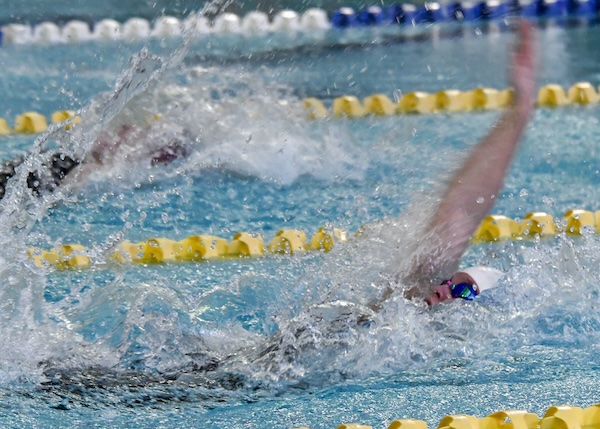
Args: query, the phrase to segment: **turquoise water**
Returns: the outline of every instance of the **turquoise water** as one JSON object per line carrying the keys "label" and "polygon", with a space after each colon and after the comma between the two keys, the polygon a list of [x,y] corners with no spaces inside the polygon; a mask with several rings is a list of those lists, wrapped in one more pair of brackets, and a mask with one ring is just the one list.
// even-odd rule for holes
{"label": "turquoise water", "polygon": [[[446,414],[467,413],[481,416],[502,409],[519,408],[542,414],[548,406],[567,403],[584,407],[598,401],[598,371],[600,244],[596,235],[472,246],[463,262],[489,264],[509,272],[502,285],[474,303],[452,303],[427,312],[422,304],[394,297],[368,326],[354,321],[380,285],[404,270],[420,225],[436,193],[466,150],[493,124],[497,112],[316,121],[306,119],[299,99],[312,95],[330,103],[335,96],[451,88],[505,87],[505,58],[512,34],[468,27],[460,35],[407,42],[372,32],[330,33],[322,37],[254,39],[220,38],[192,42],[182,59],[168,59],[179,42],[153,42],[146,48],[158,58],[137,55],[143,46],[98,43],[78,46],[10,46],[0,49],[3,74],[0,111],[6,119],[27,110],[83,109],[83,120],[70,135],[57,131],[36,141],[38,145],[61,148],[69,153],[85,153],[98,133],[115,131],[121,123],[150,124],[149,137],[119,151],[113,162],[80,175],[57,194],[29,199],[22,181],[15,180],[2,204],[2,245],[0,301],[0,423],[5,427],[296,427],[327,428],[354,421],[382,428],[395,418],[414,417],[435,425]],[[599,209],[598,106],[537,110],[494,212],[517,219],[532,211],[546,211],[558,218],[569,208]],[[193,234],[213,234],[229,239],[238,231],[262,233],[267,241],[281,228],[298,228],[312,235],[320,226],[337,227],[353,233],[363,226],[367,233],[337,246],[332,253],[145,267],[103,264],[113,245],[122,239],[136,241],[156,236],[180,239]],[[537,29],[540,52],[540,83],[600,82],[595,66],[599,29],[550,27]],[[57,272],[34,267],[24,254],[29,246],[48,248],[73,241],[88,246],[96,263],[81,272]],[[190,155],[167,166],[151,167],[145,154],[175,135],[184,140]],[[2,160],[35,149],[32,137],[1,137]],[[125,104],[127,92],[111,100],[116,80],[146,83],[146,76],[163,64],[171,65],[144,86],[129,85],[139,93]]]}

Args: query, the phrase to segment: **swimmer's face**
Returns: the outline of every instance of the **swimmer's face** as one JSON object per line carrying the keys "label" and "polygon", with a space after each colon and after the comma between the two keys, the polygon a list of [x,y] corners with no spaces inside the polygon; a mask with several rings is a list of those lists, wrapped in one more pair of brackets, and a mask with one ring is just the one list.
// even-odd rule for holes
{"label": "swimmer's face", "polygon": [[[435,287],[431,295],[425,298],[425,302],[431,307],[439,303],[444,302],[451,301],[455,299],[452,294],[449,284],[443,284]],[[453,284],[468,283],[473,285],[476,283],[471,276],[466,273],[462,272],[457,272],[450,279]]]}
{"label": "swimmer's face", "polygon": [[443,284],[435,287],[432,294],[426,298],[425,297],[425,302],[431,307],[437,304],[442,302],[454,300],[455,298],[452,297],[450,287],[448,284]]}

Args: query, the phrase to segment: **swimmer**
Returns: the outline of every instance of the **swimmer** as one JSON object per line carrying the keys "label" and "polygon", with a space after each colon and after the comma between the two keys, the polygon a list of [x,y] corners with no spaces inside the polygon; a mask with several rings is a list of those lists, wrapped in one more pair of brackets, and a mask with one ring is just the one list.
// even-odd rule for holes
{"label": "swimmer", "polygon": [[[427,227],[433,234],[435,244],[428,260],[419,260],[414,263],[412,272],[404,279],[404,283],[412,286],[406,294],[409,298],[422,297],[430,307],[442,302],[458,299],[472,300],[484,290],[495,286],[503,273],[495,269],[487,267],[472,267],[457,272],[460,259],[466,250],[477,227],[490,211],[503,185],[504,179],[534,107],[535,71],[534,41],[531,26],[526,22],[520,20],[517,31],[517,42],[513,51],[509,74],[514,90],[512,103],[489,132],[474,148],[451,180]],[[383,300],[391,295],[392,291],[390,287],[383,293]]]}
{"label": "swimmer", "polygon": [[[484,290],[495,286],[504,273],[491,267],[473,267],[458,271],[459,263],[471,240],[473,233],[490,210],[503,185],[504,178],[524,132],[533,109],[533,94],[535,86],[534,48],[532,30],[524,20],[518,24],[517,43],[513,52],[510,73],[515,92],[511,106],[504,112],[486,136],[476,145],[450,182],[427,225],[434,244],[428,243],[426,258],[413,257],[412,270],[398,282],[409,287],[405,294],[406,298],[424,300],[431,307],[439,303],[457,299],[472,300]],[[303,350],[321,347],[318,338],[326,338],[330,348],[334,343],[346,348],[348,328],[369,328],[374,322],[375,313],[383,309],[383,303],[396,292],[388,282],[378,299],[365,306],[342,300],[327,301],[313,306],[290,321],[284,330],[276,332],[270,339],[266,347],[260,347],[244,352],[243,356],[255,365],[263,364],[270,368],[279,363],[284,366],[296,360]]]}
{"label": "swimmer", "polygon": [[[159,128],[140,128],[131,124],[126,124],[119,127],[115,133],[107,132],[100,135],[93,145],[85,162],[89,164],[97,164],[104,165],[113,163],[118,159],[137,163],[149,160],[151,166],[168,164],[178,159],[188,157],[189,151],[184,141],[191,141],[195,139],[185,130],[177,128],[162,132]],[[175,128],[175,125],[171,124],[171,128]]]}
{"label": "swimmer", "polygon": [[[532,29],[526,21],[520,20],[517,29],[517,41],[513,51],[509,74],[514,90],[514,96],[511,104],[488,133],[473,149],[461,166],[457,169],[427,225],[432,241],[425,258],[419,254],[413,258],[412,268],[408,274],[400,279],[402,284],[410,286],[404,295],[410,299],[421,298],[431,307],[439,303],[457,299],[472,300],[485,290],[495,287],[504,273],[491,267],[473,267],[458,271],[459,263],[471,240],[473,234],[483,219],[490,211],[503,185],[504,179],[534,107],[533,95],[535,88],[535,56]],[[378,299],[368,305],[373,312],[381,310],[383,302],[392,296],[394,289],[388,284]]]}
{"label": "swimmer", "polygon": [[[189,151],[182,139],[192,140],[190,136],[184,135],[171,135],[167,142],[153,145],[147,145],[148,130],[141,130],[131,125],[123,125],[114,135],[106,133],[101,135],[93,144],[88,156],[78,159],[59,152],[44,151],[41,155],[45,157],[40,169],[28,173],[27,180],[27,185],[34,195],[39,196],[44,193],[52,193],[78,171],[77,177],[85,176],[103,165],[109,165],[115,162],[121,155],[125,161],[138,162],[147,162],[152,167],[166,165],[189,155]],[[5,196],[7,181],[15,175],[15,169],[24,162],[26,158],[22,156],[6,162],[0,165],[0,200]],[[118,151],[121,147],[125,148],[122,152]]]}

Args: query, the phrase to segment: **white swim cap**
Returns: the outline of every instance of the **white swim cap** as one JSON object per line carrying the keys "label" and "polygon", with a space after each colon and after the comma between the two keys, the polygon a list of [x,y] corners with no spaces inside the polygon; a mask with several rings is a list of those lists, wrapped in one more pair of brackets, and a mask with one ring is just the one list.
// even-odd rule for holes
{"label": "white swim cap", "polygon": [[466,273],[472,277],[478,287],[480,292],[492,288],[496,286],[499,280],[504,274],[503,272],[493,268],[487,267],[470,267],[461,271]]}

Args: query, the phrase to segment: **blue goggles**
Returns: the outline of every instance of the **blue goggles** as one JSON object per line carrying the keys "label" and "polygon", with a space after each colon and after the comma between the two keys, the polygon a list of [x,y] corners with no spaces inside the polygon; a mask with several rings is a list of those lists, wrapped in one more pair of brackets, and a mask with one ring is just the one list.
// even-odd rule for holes
{"label": "blue goggles", "polygon": [[478,295],[478,291],[476,287],[472,284],[466,283],[453,284],[449,279],[441,283],[444,284],[448,284],[450,288],[451,296],[454,298],[460,298],[466,300],[471,301]]}

